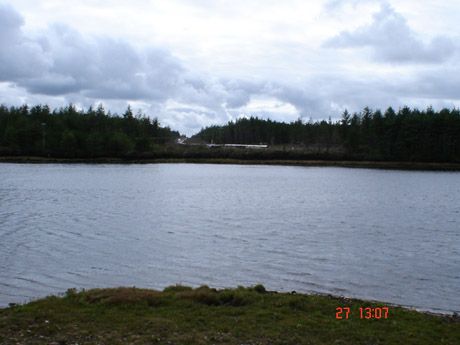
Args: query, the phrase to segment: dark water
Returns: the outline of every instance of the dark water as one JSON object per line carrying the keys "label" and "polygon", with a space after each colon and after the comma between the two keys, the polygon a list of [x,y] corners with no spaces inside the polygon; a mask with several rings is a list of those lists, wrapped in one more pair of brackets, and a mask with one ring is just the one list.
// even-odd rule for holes
{"label": "dark water", "polygon": [[62,292],[71,287],[84,288],[114,286],[131,286],[161,288],[175,283],[224,287],[262,283],[269,289],[304,292],[311,291],[379,300],[435,311],[460,312],[460,173],[386,171],[361,169],[217,165],[26,165],[0,164],[0,305]]}

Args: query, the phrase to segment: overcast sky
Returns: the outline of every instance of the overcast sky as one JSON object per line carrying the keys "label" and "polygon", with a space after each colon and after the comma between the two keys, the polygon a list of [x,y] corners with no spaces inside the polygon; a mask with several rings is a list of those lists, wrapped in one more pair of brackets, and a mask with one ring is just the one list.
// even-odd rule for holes
{"label": "overcast sky", "polygon": [[113,112],[123,112],[128,104],[160,119],[162,123],[189,135],[210,124],[221,124],[241,116],[255,115],[285,121],[316,119],[338,118],[343,110],[359,111],[365,106],[384,109],[389,106],[444,107],[460,107],[460,0],[324,0],[320,1],[298,0],[81,0],[22,0],[0,1],[0,102],[9,105],[48,103],[52,106],[61,106],[72,102],[81,108],[100,103]]}

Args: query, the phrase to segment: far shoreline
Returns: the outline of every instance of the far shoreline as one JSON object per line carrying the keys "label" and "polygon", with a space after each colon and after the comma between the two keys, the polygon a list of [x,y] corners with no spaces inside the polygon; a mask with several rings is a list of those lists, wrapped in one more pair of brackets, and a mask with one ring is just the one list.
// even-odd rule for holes
{"label": "far shoreline", "polygon": [[221,158],[133,158],[127,157],[123,158],[111,157],[89,158],[62,158],[31,156],[1,156],[0,163],[37,164],[168,164],[166,163],[175,164],[179,163],[198,164],[259,165],[291,166],[314,167],[333,167],[356,168],[372,169],[395,170],[430,171],[447,171],[456,172],[460,171],[460,163],[415,162],[375,161],[337,160],[285,160],[275,159],[271,160],[263,159],[243,159]]}

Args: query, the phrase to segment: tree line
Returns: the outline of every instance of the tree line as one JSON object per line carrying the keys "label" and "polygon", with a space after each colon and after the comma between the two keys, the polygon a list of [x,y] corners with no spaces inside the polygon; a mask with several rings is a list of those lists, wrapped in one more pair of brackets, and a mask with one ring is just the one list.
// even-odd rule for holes
{"label": "tree line", "polygon": [[0,104],[0,156],[42,156],[70,158],[124,157],[167,158],[310,159],[343,159],[387,161],[454,162],[460,162],[460,111],[454,108],[436,111],[431,107],[421,110],[404,107],[396,111],[390,107],[384,112],[367,108],[352,114],[345,110],[339,120],[304,121],[300,120],[289,123],[261,119],[256,117],[242,118],[220,126],[211,126],[203,129],[193,137],[207,143],[224,144],[270,144],[270,149],[265,151],[218,149],[210,150],[203,147],[166,144],[173,143],[180,136],[179,132],[160,126],[158,119],[152,119],[141,113],[134,115],[130,107],[121,115],[111,114],[101,106],[78,111],[74,105],[52,110],[46,105],[10,107]]}
{"label": "tree line", "polygon": [[100,105],[96,108],[91,107],[86,110],[77,110],[74,105],[52,110],[46,105],[10,107],[0,105],[0,155],[31,155],[72,158],[77,157],[81,158],[112,157],[122,157],[152,152],[156,147],[175,140],[181,134],[166,127],[161,127],[157,119],[151,119],[141,113],[134,115],[129,106],[123,115],[112,114],[108,112]]}
{"label": "tree line", "polygon": [[314,121],[305,122],[300,119],[294,122],[286,123],[261,119],[256,117],[244,118],[229,122],[222,126],[212,126],[202,129],[195,137],[210,143],[218,144],[223,143],[289,145],[299,148],[319,149],[326,159],[328,154],[349,159],[357,159],[397,161],[448,162],[460,162],[460,111],[456,109],[443,109],[436,112],[431,106],[424,110],[412,109],[404,106],[397,111],[390,107],[383,113],[379,110],[374,111],[367,107],[361,111],[352,114],[345,110],[340,120],[336,121]]}

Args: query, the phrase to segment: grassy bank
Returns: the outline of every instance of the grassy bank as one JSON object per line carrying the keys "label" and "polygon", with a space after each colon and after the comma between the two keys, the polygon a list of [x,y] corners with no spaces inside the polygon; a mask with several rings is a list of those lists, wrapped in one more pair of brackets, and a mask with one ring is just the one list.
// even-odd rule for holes
{"label": "grassy bank", "polygon": [[[364,344],[460,344],[460,322],[456,317],[431,315],[390,306],[387,319],[360,319],[359,308],[383,306],[383,304],[325,296],[267,292],[263,287],[216,290],[205,287],[194,289],[174,285],[161,292],[134,288],[100,289],[78,292],[69,290],[64,297],[50,297],[23,305],[0,310],[0,344]],[[336,320],[336,308],[340,307],[350,307],[351,312],[348,319]]]}
{"label": "grassy bank", "polygon": [[74,163],[83,164],[139,164],[172,163],[218,164],[232,164],[255,165],[277,165],[296,166],[319,167],[339,167],[362,168],[380,169],[405,170],[452,171],[460,171],[460,164],[456,163],[439,163],[417,162],[396,162],[374,161],[331,160],[294,160],[272,159],[268,160],[264,159],[244,159],[222,158],[112,158],[108,157],[98,158],[55,158],[22,156],[0,157],[0,163],[42,163],[69,164]]}

